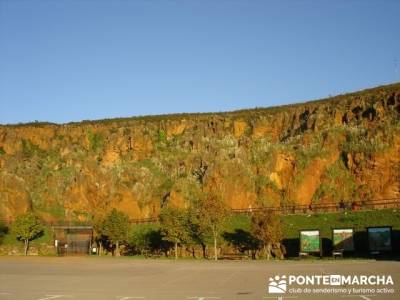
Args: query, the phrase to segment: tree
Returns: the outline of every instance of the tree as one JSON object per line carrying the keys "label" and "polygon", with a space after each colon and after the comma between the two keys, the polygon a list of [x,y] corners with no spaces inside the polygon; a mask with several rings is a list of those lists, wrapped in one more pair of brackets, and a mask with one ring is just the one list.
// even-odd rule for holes
{"label": "tree", "polygon": [[[195,171],[195,174],[190,175],[184,177],[180,177],[175,183],[175,187],[179,192],[183,199],[185,199],[185,204],[189,204],[185,208],[185,243],[189,248],[190,246],[193,258],[195,258],[195,245],[201,245],[203,253],[203,258],[206,258],[206,251],[207,239],[209,238],[207,230],[204,225],[202,227],[202,221],[198,214],[199,210],[198,202],[204,197],[204,192],[202,191],[198,176],[205,176],[203,175],[196,174],[199,171]],[[204,170],[205,173],[206,166]]]}
{"label": "tree", "polygon": [[129,217],[124,213],[119,211],[114,208],[105,218],[101,230],[102,234],[107,237],[108,240],[115,246],[115,250],[114,255],[116,256],[120,256],[120,248],[119,250],[120,243],[126,240],[129,228]]}
{"label": "tree", "polygon": [[200,215],[199,216],[199,211],[197,207],[193,205],[189,207],[188,212],[188,219],[189,243],[200,245],[202,248],[202,255],[204,259],[207,258],[206,254],[207,240],[208,238],[207,233],[208,229],[204,225]]}
{"label": "tree", "polygon": [[167,207],[162,208],[159,218],[160,218],[161,229],[164,235],[166,240],[174,243],[175,255],[175,259],[179,258],[178,257],[178,243],[184,243],[188,238],[187,217],[187,213],[182,209],[175,207],[171,207],[167,206]]}
{"label": "tree", "polygon": [[1,243],[3,238],[6,233],[7,233],[8,229],[6,225],[1,221],[0,222],[0,245]]}
{"label": "tree", "polygon": [[162,250],[167,256],[167,252],[171,246],[169,242],[165,242],[162,238],[162,233],[160,229],[158,224],[136,224],[132,225],[130,229],[128,242],[130,246],[134,253],[139,253],[142,255],[147,256],[154,253],[159,254]]}
{"label": "tree", "polygon": [[12,224],[11,230],[15,235],[17,239],[24,242],[24,254],[27,255],[29,247],[29,242],[39,237],[43,232],[43,228],[41,224],[40,220],[37,216],[30,212],[18,216]]}
{"label": "tree", "polygon": [[260,242],[262,249],[262,256],[267,258],[269,261],[271,254],[271,249],[272,245],[281,243],[282,238],[282,234],[281,221],[278,215],[272,211],[266,209],[253,213],[251,220],[251,232]]}
{"label": "tree", "polygon": [[227,206],[221,196],[220,197],[217,193],[207,192],[203,198],[199,200],[197,205],[198,213],[199,226],[212,235],[214,247],[214,260],[218,260],[218,253],[217,249],[218,245],[218,239],[223,229],[225,221],[229,211]]}
{"label": "tree", "polygon": [[104,216],[97,215],[92,217],[93,231],[93,238],[96,243],[97,243],[98,247],[98,254],[100,257],[103,253],[103,249],[105,241],[106,243],[106,238],[103,233],[103,228],[105,220]]}

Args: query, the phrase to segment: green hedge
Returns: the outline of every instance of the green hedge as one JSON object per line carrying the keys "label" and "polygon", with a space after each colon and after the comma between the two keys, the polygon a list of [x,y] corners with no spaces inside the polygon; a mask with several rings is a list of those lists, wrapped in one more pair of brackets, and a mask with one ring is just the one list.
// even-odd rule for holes
{"label": "green hedge", "polygon": [[[53,235],[52,230],[50,226],[45,226],[43,232],[43,234],[38,238],[30,242],[31,245],[37,245],[42,244],[53,245]],[[16,236],[12,232],[12,231],[8,229],[8,231],[3,237],[1,241],[0,245],[23,245],[23,242],[18,240]]]}
{"label": "green hedge", "polygon": [[387,209],[383,210],[377,210],[353,212],[346,212],[325,214],[305,215],[292,215],[283,217],[285,244],[288,252],[288,256],[297,256],[299,247],[299,231],[305,229],[319,229],[322,242],[323,256],[330,256],[332,249],[332,230],[335,228],[354,228],[354,233],[355,255],[361,256],[368,255],[368,242],[367,227],[382,226],[392,226],[392,242],[393,252],[397,253],[400,252],[400,214],[399,210],[393,209]]}
{"label": "green hedge", "polygon": [[400,210],[387,209],[385,210],[364,211],[354,212],[348,212],[324,214],[306,215],[289,215],[283,217],[284,233],[285,238],[297,238],[299,234],[299,230],[306,229],[319,229],[322,238],[330,238],[333,228],[341,228],[346,227],[353,228],[355,232],[364,231],[366,227],[381,226],[391,226],[396,230],[400,230]]}
{"label": "green hedge", "polygon": [[[400,252],[400,210],[392,209],[386,209],[382,210],[378,210],[351,212],[351,211],[335,213],[304,215],[288,215],[282,216],[284,241],[288,256],[297,256],[299,248],[299,231],[309,229],[319,229],[322,242],[323,254],[327,256],[331,255],[332,239],[332,230],[335,228],[354,228],[354,239],[356,254],[361,255],[367,254],[368,250],[368,239],[366,229],[367,227],[382,226],[391,226],[393,235],[392,237],[393,251],[397,253]],[[247,231],[250,229],[250,215],[234,215],[228,221],[226,227],[226,232],[232,232],[236,229],[241,229]]]}

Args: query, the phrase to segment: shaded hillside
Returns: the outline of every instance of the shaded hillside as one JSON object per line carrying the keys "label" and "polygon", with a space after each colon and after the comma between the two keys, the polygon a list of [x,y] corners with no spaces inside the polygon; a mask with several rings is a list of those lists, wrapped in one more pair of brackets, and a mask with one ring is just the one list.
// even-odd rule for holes
{"label": "shaded hillside", "polygon": [[294,203],[302,204],[400,197],[400,83],[322,100],[287,106],[222,113],[186,114],[89,121],[61,125],[40,123],[0,126],[0,217],[13,219],[17,214],[31,208],[48,220],[76,219],[85,220],[97,214],[102,214],[114,207],[127,212],[131,218],[154,217],[164,203],[169,202],[184,206],[206,191],[217,191],[232,208],[245,208],[262,204],[277,206]]}

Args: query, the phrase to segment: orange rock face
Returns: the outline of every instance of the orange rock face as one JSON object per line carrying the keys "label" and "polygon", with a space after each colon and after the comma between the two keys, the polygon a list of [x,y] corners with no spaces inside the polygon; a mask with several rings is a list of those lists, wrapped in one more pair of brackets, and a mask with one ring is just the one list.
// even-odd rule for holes
{"label": "orange rock face", "polygon": [[96,121],[60,125],[35,123],[22,125],[0,126],[0,218],[12,219],[22,212],[32,209],[49,221],[66,220],[87,220],[116,208],[126,212],[132,219],[158,216],[159,209],[168,203],[178,206],[185,207],[211,193],[217,193],[231,208],[240,209],[262,205],[305,204],[346,200],[378,199],[400,197],[400,83],[323,100],[281,107],[224,113],[171,115]]}

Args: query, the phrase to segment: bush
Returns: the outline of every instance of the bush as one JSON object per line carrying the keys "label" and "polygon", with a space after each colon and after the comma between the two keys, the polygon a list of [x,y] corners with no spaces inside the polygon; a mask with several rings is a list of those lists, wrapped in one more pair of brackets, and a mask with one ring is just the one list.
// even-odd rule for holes
{"label": "bush", "polygon": [[34,144],[30,141],[29,140],[21,139],[22,151],[22,153],[25,157],[30,158],[34,157],[35,156],[42,157],[42,158],[46,157],[47,153],[38,146]]}
{"label": "bush", "polygon": [[369,156],[377,152],[384,150],[388,145],[388,144],[373,137],[368,136],[368,131],[364,129],[360,129],[354,128],[356,129],[349,130],[346,134],[346,141],[341,144],[341,150],[346,153],[350,153],[352,154],[359,153],[363,153]]}
{"label": "bush", "polygon": [[343,160],[339,159],[336,163],[328,167],[323,176],[323,181],[314,194],[312,198],[313,202],[319,202],[320,200],[325,198],[332,199],[336,202],[343,200],[345,201],[350,199],[357,200],[361,197],[358,192],[358,187],[353,176],[347,169],[344,164]]}
{"label": "bush", "polygon": [[8,229],[6,225],[1,221],[0,222],[0,245],[2,242],[4,237],[8,231]]}
{"label": "bush", "polygon": [[89,131],[88,136],[89,143],[89,147],[91,151],[95,152],[99,151],[103,147],[103,143],[104,139],[101,133],[96,132],[94,133],[91,131]]}
{"label": "bush", "polygon": [[166,134],[163,130],[159,130],[158,133],[158,142],[166,142],[167,138]]}
{"label": "bush", "polygon": [[128,235],[128,244],[131,250],[131,254],[138,254],[146,256],[153,254],[159,254],[168,250],[167,243],[163,242],[161,231],[158,224],[134,224],[130,229]]}

